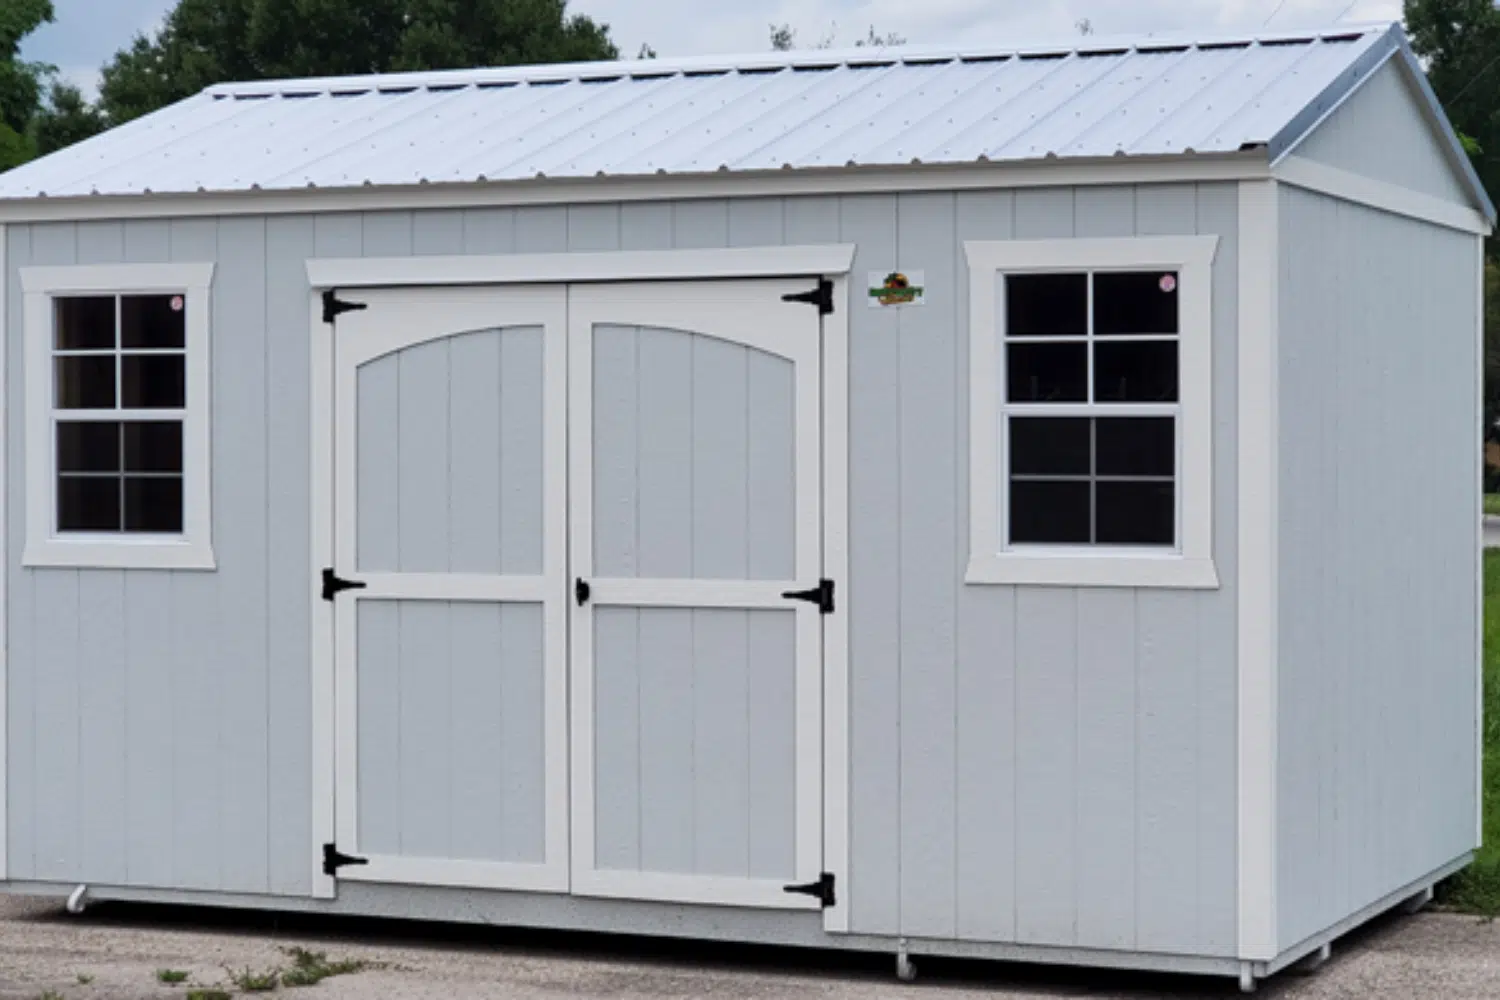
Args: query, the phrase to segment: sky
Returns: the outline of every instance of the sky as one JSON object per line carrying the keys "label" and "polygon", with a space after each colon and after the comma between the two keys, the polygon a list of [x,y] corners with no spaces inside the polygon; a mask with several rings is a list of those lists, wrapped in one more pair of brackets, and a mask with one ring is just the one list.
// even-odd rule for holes
{"label": "sky", "polygon": [[[914,0],[571,0],[570,9],[607,23],[623,55],[632,56],[647,42],[663,57],[762,51],[767,47],[768,24],[788,23],[798,30],[798,44],[811,45],[830,35],[848,45],[874,27],[881,33],[897,33],[913,43],[1003,44],[1020,39],[1049,39],[1073,33],[1078,20],[1089,18],[1097,34],[1179,31],[1234,31],[1271,28],[1294,28],[1334,21],[1394,20],[1400,16],[1401,0]],[[54,0],[57,21],[36,32],[23,47],[23,57],[56,65],[63,75],[94,92],[99,67],[138,33],[153,31],[175,0]]]}

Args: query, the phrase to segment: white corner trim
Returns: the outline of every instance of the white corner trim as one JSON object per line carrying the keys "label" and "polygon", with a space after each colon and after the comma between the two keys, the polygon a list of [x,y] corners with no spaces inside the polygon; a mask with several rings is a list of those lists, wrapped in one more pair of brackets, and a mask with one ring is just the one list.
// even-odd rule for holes
{"label": "white corner trim", "polygon": [[1278,398],[1277,394],[1279,225],[1276,181],[1242,182],[1239,194],[1238,451],[1237,767],[1238,785],[1238,958],[1268,962],[1278,954],[1277,899],[1277,610]]}
{"label": "white corner trim", "polygon": [[375,211],[501,208],[540,205],[570,205],[715,198],[777,197],[1154,183],[1236,181],[1270,176],[1264,152],[1243,154],[1116,158],[1068,162],[1038,162],[816,169],[615,178],[543,179],[490,183],[203,193],[99,195],[0,200],[0,223],[159,218],[181,218]]}
{"label": "white corner trim", "polygon": [[1469,207],[1294,155],[1285,157],[1273,170],[1274,178],[1283,183],[1394,214],[1477,235],[1488,235],[1492,228],[1482,214]]}
{"label": "white corner trim", "polygon": [[[1220,585],[1213,561],[1213,359],[1212,269],[1220,237],[1208,236],[991,241],[971,241],[964,244],[970,270],[970,555],[965,583],[1211,589]],[[997,275],[1041,271],[1123,268],[1175,269],[1181,276],[1180,510],[1179,551],[1172,553],[1106,553],[1093,548],[1007,551],[1001,531],[1004,492],[1001,488],[1000,421],[1000,322],[996,312]]]}
{"label": "white corner trim", "polygon": [[[823,319],[823,545],[824,575],[836,582],[834,612],[824,618],[824,867],[847,887],[849,880],[850,836],[849,818],[851,712],[849,670],[850,622],[847,597],[849,590],[849,381],[848,366],[851,287],[847,277],[834,278],[835,311]],[[845,934],[851,929],[847,891],[835,893],[836,904],[824,910],[824,931]]]}
{"label": "white corner trim", "polygon": [[713,279],[847,274],[853,263],[854,245],[817,245],[811,246],[492,255],[310,260],[306,266],[311,286],[318,289],[384,286],[421,286],[564,283],[685,279]]}
{"label": "white corner trim", "polygon": [[[1475,464],[1476,487],[1472,496],[1475,532],[1476,574],[1474,598],[1475,604],[1474,614],[1475,730],[1475,846],[1476,850],[1483,845],[1484,833],[1484,603],[1484,539],[1483,488],[1485,463],[1482,457],[1484,446],[1482,438],[1479,443],[1480,458]],[[1477,427],[1483,421],[1485,366],[1485,237],[1476,238],[1476,321],[1474,359],[1476,420],[1470,425]]]}
{"label": "white corner trim", "polygon": [[[25,490],[26,515],[24,567],[42,567],[210,570],[215,568],[211,537],[210,343],[212,263],[136,264],[21,268],[20,275],[24,296]],[[183,420],[183,531],[181,536],[164,539],[103,534],[58,536],[54,531],[55,450],[52,435],[52,299],[54,295],[151,293],[180,292],[187,297],[185,348],[186,403]]]}
{"label": "white corner trim", "polygon": [[7,366],[9,344],[14,333],[10,328],[8,305],[9,274],[7,252],[8,247],[6,227],[0,223],[0,446],[0,511],[0,563],[0,883],[7,881],[8,863],[8,823],[9,819],[7,782],[8,714],[8,591],[9,559],[8,438],[9,427],[7,398],[10,391]]}

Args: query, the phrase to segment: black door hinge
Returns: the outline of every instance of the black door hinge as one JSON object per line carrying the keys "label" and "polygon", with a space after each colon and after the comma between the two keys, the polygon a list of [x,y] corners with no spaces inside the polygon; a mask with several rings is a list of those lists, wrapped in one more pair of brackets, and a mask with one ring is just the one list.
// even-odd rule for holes
{"label": "black door hinge", "polygon": [[802,885],[789,885],[784,887],[784,893],[807,895],[817,898],[824,908],[836,906],[835,883],[835,876],[828,872],[823,872],[817,881]]}
{"label": "black door hinge", "polygon": [[323,872],[330,877],[336,876],[338,870],[343,867],[369,865],[368,859],[350,856],[339,852],[333,843],[325,843],[323,847]]}
{"label": "black door hinge", "polygon": [[333,324],[338,316],[346,312],[368,309],[368,303],[360,303],[339,299],[335,291],[330,289],[324,292],[322,297],[323,305],[323,321],[328,324]]}
{"label": "black door hinge", "polygon": [[833,282],[826,278],[820,280],[815,288],[807,292],[799,293],[790,293],[782,296],[783,301],[815,305],[823,316],[834,313]]}
{"label": "black door hinge", "polygon": [[580,606],[587,604],[591,597],[591,587],[587,580],[578,577],[575,582],[574,593],[577,604]]}
{"label": "black door hinge", "polygon": [[822,579],[817,587],[803,591],[792,591],[782,593],[783,598],[817,604],[820,612],[825,615],[831,614],[835,611],[834,595],[835,583],[829,579]]}
{"label": "black door hinge", "polygon": [[322,599],[329,601],[333,601],[339,592],[352,589],[363,589],[368,585],[360,582],[339,578],[332,568],[324,568],[322,572]]}

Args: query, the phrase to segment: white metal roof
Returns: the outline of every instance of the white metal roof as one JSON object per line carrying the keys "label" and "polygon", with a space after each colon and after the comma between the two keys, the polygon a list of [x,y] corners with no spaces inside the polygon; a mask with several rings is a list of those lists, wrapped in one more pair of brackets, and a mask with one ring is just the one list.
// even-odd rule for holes
{"label": "white metal roof", "polygon": [[903,48],[771,53],[747,57],[604,63],[224,85],[0,177],[0,200],[466,184],[561,178],[623,177],[1233,153],[1264,146],[1273,160],[1394,52],[1410,54],[1399,26],[1381,25],[1207,40],[1166,37],[1072,40],[1062,48],[1039,45],[984,50]]}

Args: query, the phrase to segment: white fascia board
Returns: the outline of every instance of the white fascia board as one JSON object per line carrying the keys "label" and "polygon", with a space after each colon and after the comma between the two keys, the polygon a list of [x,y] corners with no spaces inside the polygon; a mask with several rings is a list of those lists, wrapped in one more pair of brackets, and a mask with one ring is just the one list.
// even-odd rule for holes
{"label": "white fascia board", "polygon": [[481,183],[217,193],[134,194],[0,200],[0,223],[16,223],[382,211],[498,208],[543,205],[573,205],[646,201],[1029,188],[1037,187],[1229,182],[1269,177],[1269,162],[1263,149],[1245,153],[955,165],[814,169],[619,178],[542,179]]}
{"label": "white fascia board", "polygon": [[307,267],[309,282],[314,289],[372,287],[561,283],[690,279],[714,279],[847,274],[853,264],[854,245],[726,248],[682,250],[600,252],[309,260]]}
{"label": "white fascia board", "polygon": [[1394,214],[1471,234],[1486,236],[1494,229],[1486,217],[1472,208],[1291,154],[1279,162],[1273,171],[1276,180],[1285,184]]}

